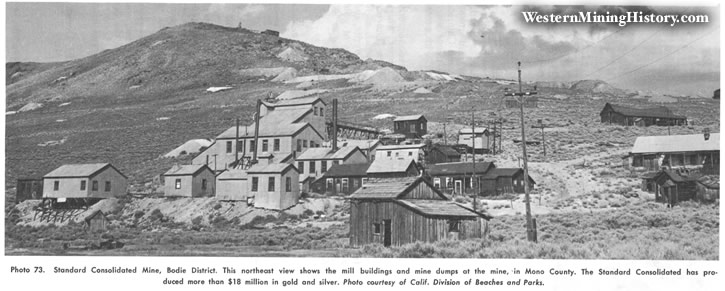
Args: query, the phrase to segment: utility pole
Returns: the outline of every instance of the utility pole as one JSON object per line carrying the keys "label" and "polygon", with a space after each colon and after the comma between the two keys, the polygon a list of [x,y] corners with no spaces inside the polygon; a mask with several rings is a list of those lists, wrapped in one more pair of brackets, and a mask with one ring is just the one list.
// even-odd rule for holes
{"label": "utility pole", "polygon": [[524,106],[525,96],[535,95],[536,91],[531,91],[523,92],[521,80],[521,70],[520,66],[521,62],[519,60],[518,65],[518,74],[519,92],[505,94],[505,96],[519,96],[520,113],[522,141],[523,158],[524,166],[524,179],[526,214],[527,240],[534,242],[537,242],[536,233],[532,220],[530,201],[530,193],[526,146],[524,112]]}
{"label": "utility pole", "polygon": [[475,141],[475,123],[474,112],[472,109],[471,114],[471,120],[472,142],[472,161],[473,159],[472,166],[473,166],[472,173],[471,183],[474,189],[473,198],[473,208],[474,212],[477,208],[477,205],[478,185],[477,181],[474,181],[477,179],[476,170],[476,159],[475,154],[476,156]]}

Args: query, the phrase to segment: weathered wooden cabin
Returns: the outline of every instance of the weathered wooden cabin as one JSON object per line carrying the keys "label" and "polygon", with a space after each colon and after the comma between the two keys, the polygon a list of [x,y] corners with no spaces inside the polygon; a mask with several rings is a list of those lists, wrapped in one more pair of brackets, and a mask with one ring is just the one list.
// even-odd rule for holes
{"label": "weathered wooden cabin", "polygon": [[695,196],[696,192],[697,177],[693,176],[682,176],[675,171],[667,170],[661,170],[654,178],[655,184],[655,200],[659,202],[663,202],[669,205],[674,205],[682,201],[692,200]]}
{"label": "weathered wooden cabin", "polygon": [[[508,193],[525,193],[524,176],[524,170],[521,168],[495,168],[492,169],[482,176],[482,189],[481,191],[483,195],[498,195]],[[536,183],[529,174],[529,186],[531,191]]]}
{"label": "weathered wooden cabin", "polygon": [[719,133],[713,133],[711,134],[677,135],[661,136],[645,136],[637,138],[632,149],[628,155],[623,158],[625,162],[625,166],[635,171],[658,171],[664,168],[674,169],[679,168],[691,170],[696,170],[708,174],[719,174]]}
{"label": "weathered wooden cabin", "polygon": [[43,178],[23,178],[17,179],[16,190],[16,196],[15,201],[18,203],[26,200],[30,200],[41,199],[43,194]]}
{"label": "weathered wooden cabin", "polygon": [[367,170],[371,164],[363,163],[358,164],[341,164],[332,166],[324,175],[312,183],[312,192],[331,195],[349,195],[361,187],[363,183],[363,179],[367,178]]}
{"label": "weathered wooden cabin", "polygon": [[[425,172],[425,174],[435,187],[444,193],[457,195],[471,193],[476,185],[472,182],[474,174],[473,162],[456,162],[454,163],[444,163],[429,165]],[[490,162],[480,162],[475,164],[475,175],[480,186],[477,188],[483,191],[482,182],[482,176],[497,166]]]}
{"label": "weathered wooden cabin", "polygon": [[397,159],[393,160],[385,159],[376,159],[371,164],[366,171],[368,178],[394,178],[414,176],[418,176],[420,172],[414,160],[410,159]]}
{"label": "weathered wooden cabin", "polygon": [[669,108],[662,106],[647,108],[636,108],[613,104],[607,103],[606,104],[600,113],[601,123],[616,124],[627,126],[635,125],[640,126],[653,126],[651,125],[666,126],[687,125],[687,117],[673,114]]}
{"label": "weathered wooden cabin", "polygon": [[197,164],[195,165],[175,165],[165,173],[163,174],[165,183],[164,186],[164,196],[171,197],[201,197],[214,196],[215,192],[215,173],[205,164]]}
{"label": "weathered wooden cabin", "polygon": [[696,188],[696,199],[701,202],[706,203],[714,202],[719,200],[719,175],[709,175],[698,178]]}
{"label": "weathered wooden cabin", "polygon": [[71,164],[63,165],[43,176],[43,198],[96,198],[100,199],[125,196],[127,188],[127,177],[109,163],[97,163],[93,164]]}
{"label": "weathered wooden cabin", "polygon": [[427,134],[427,119],[422,115],[411,115],[407,116],[399,116],[393,120],[394,126],[393,132],[397,134],[403,134],[407,139],[421,138]]}
{"label": "weathered wooden cabin", "polygon": [[461,154],[452,147],[452,146],[436,144],[431,147],[427,152],[425,156],[425,160],[426,164],[450,163],[451,162],[459,162],[461,158]]}
{"label": "weathered wooden cabin", "polygon": [[104,212],[100,210],[96,210],[89,215],[84,218],[85,226],[88,232],[102,232],[107,230],[107,227],[110,223]]}
{"label": "weathered wooden cabin", "polygon": [[425,242],[433,242],[444,239],[471,239],[482,238],[487,235],[489,215],[471,209],[453,202],[422,177],[409,177],[394,179],[370,179],[365,185],[350,196],[350,245],[355,246],[376,243],[386,246],[401,245],[418,241]]}

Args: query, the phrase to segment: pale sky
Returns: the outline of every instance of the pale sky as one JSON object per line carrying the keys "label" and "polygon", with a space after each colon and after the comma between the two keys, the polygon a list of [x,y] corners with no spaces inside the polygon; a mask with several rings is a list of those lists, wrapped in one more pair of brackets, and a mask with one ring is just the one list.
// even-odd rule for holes
{"label": "pale sky", "polygon": [[[6,61],[58,61],[75,59],[120,46],[169,26],[192,22],[205,22],[234,27],[240,23],[250,29],[274,29],[281,32],[281,36],[325,47],[346,49],[364,58],[380,59],[404,66],[410,70],[434,69],[459,74],[511,78],[516,78],[516,61],[523,61],[524,80],[562,80],[601,79],[624,88],[659,91],[672,94],[707,95],[719,87],[720,53],[719,8],[677,7],[654,7],[646,8],[545,6],[529,7],[516,6],[406,5],[332,5],[180,4],[125,4],[7,3],[6,8]],[[525,24],[521,10],[563,13],[581,10],[596,11],[638,10],[643,12],[702,14],[708,15],[710,23],[670,26],[666,24],[629,24],[623,28],[613,24]]]}

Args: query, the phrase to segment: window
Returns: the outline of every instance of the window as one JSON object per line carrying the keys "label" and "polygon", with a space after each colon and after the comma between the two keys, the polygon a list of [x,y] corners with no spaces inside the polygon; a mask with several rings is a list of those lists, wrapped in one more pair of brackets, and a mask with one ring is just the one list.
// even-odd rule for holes
{"label": "window", "polygon": [[310,161],[309,164],[309,173],[315,173],[316,171],[315,163],[314,161]]}
{"label": "window", "polygon": [[303,148],[307,148],[308,147],[307,140],[302,140]]}
{"label": "window", "polygon": [[415,124],[411,124],[409,125],[410,131],[410,133],[415,133],[416,131],[416,126]]}
{"label": "window", "polygon": [[239,152],[243,152],[244,146],[244,140],[240,140],[238,141],[237,142],[237,151]]}
{"label": "window", "polygon": [[317,107],[313,107],[314,109],[314,115],[318,115],[318,108]]}
{"label": "window", "polygon": [[373,234],[379,235],[381,232],[381,223],[373,223]]}
{"label": "window", "polygon": [[340,161],[336,161],[338,160],[334,161],[333,162],[334,165],[339,165],[340,163]]}
{"label": "window", "polygon": [[181,179],[176,179],[175,182],[175,189],[181,189]]}
{"label": "window", "polygon": [[58,191],[59,189],[59,181],[54,181],[54,185],[53,187],[54,191]]}
{"label": "window", "polygon": [[304,173],[304,162],[300,162],[296,163],[298,164],[298,169],[300,174]]}
{"label": "window", "polygon": [[408,156],[413,156],[413,152],[411,151],[409,151],[408,154]]}
{"label": "window", "polygon": [[643,156],[639,155],[633,157],[633,161],[632,166],[635,167],[642,167],[643,165]]}
{"label": "window", "polygon": [[387,157],[391,157],[392,153],[391,151],[387,151]]}
{"label": "window", "polygon": [[434,187],[438,189],[440,188],[440,178],[434,178]]}
{"label": "window", "polygon": [[231,153],[232,151],[232,141],[227,141],[226,146],[226,153]]}
{"label": "window", "polygon": [[347,192],[348,190],[349,183],[348,178],[342,178],[342,192]]}
{"label": "window", "polygon": [[111,190],[111,181],[105,181],[104,190],[106,192],[110,192]]}
{"label": "window", "polygon": [[297,151],[300,152],[302,151],[302,141],[298,139],[297,142]]}
{"label": "window", "polygon": [[258,183],[259,178],[257,177],[252,177],[252,182],[251,191],[253,192],[257,192],[258,190]]}
{"label": "window", "polygon": [[280,151],[280,139],[274,139],[273,146],[273,151],[276,152]]}
{"label": "window", "polygon": [[273,177],[269,177],[268,182],[268,191],[271,192],[275,191],[275,178]]}
{"label": "window", "polygon": [[332,192],[334,188],[334,183],[333,178],[327,178],[326,181],[326,191],[328,191]]}
{"label": "window", "polygon": [[98,191],[98,181],[94,181],[96,180],[92,181],[92,191]]}
{"label": "window", "polygon": [[202,179],[202,183],[201,188],[202,190],[206,190],[207,188],[207,181],[206,179]]}
{"label": "window", "polygon": [[262,152],[268,152],[268,140],[266,139],[265,138],[262,142]]}
{"label": "window", "polygon": [[362,178],[361,181],[361,186],[364,186],[368,179],[369,178]]}
{"label": "window", "polygon": [[448,231],[451,232],[459,232],[460,230],[460,221],[458,220],[449,220],[448,223],[448,227],[449,227]]}
{"label": "window", "polygon": [[80,190],[82,191],[86,190],[86,181],[81,181],[80,186]]}
{"label": "window", "polygon": [[698,165],[698,159],[697,154],[689,154],[687,155],[686,156],[686,164],[689,165]]}
{"label": "window", "polygon": [[358,180],[353,178],[352,181],[352,187],[353,189],[357,189],[358,185]]}
{"label": "window", "polygon": [[327,161],[321,161],[321,172],[324,173],[327,171]]}
{"label": "window", "polygon": [[399,152],[396,152],[395,155],[396,158],[399,157]]}
{"label": "window", "polygon": [[249,149],[250,152],[255,152],[256,150],[256,144],[254,140],[250,140],[249,143],[250,146]]}
{"label": "window", "polygon": [[322,108],[320,108],[320,112],[319,110],[320,116],[324,116],[324,109]]}
{"label": "window", "polygon": [[684,163],[684,155],[680,154],[671,154],[670,157],[671,166],[682,166]]}
{"label": "window", "polygon": [[286,177],[285,180],[285,191],[288,192],[292,192],[292,181],[291,177]]}

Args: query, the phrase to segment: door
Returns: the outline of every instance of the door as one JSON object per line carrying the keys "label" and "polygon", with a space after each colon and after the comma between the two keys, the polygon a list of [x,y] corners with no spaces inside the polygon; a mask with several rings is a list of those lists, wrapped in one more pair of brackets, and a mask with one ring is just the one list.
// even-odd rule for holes
{"label": "door", "polygon": [[457,194],[462,194],[462,181],[460,180],[455,180],[454,183],[454,193]]}
{"label": "door", "polygon": [[387,219],[389,220],[383,220],[384,227],[383,232],[384,236],[383,241],[384,246],[386,247],[391,246],[391,220]]}

